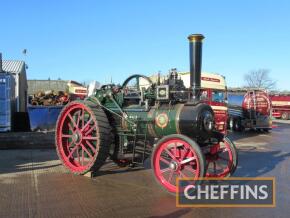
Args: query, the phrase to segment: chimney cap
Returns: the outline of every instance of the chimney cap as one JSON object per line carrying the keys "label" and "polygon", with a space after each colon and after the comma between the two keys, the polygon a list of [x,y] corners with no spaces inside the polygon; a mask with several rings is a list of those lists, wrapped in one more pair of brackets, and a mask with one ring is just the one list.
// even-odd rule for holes
{"label": "chimney cap", "polygon": [[202,34],[201,34],[192,34],[188,36],[188,40],[191,42],[201,41],[200,42],[205,38]]}

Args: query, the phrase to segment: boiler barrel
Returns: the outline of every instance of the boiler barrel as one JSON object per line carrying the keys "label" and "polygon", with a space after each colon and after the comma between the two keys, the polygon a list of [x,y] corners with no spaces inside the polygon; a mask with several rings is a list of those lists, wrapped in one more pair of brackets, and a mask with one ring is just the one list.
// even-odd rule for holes
{"label": "boiler barrel", "polygon": [[157,109],[153,109],[148,112],[148,120],[153,121],[148,124],[148,130],[149,134],[153,137],[160,137],[165,136],[171,134],[182,134],[186,135],[190,137],[196,137],[207,138],[213,130],[214,122],[214,114],[210,106],[201,103],[195,106],[183,104],[178,104],[169,108],[170,106],[161,107]]}

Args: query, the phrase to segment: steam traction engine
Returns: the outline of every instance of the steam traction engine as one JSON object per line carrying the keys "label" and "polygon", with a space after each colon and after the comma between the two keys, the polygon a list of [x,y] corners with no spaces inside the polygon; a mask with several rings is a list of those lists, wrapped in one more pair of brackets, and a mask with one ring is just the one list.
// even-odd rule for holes
{"label": "steam traction engine", "polygon": [[153,83],[148,77],[141,75],[132,75],[120,86],[112,84],[105,85],[97,90],[94,97],[90,97],[82,101],[74,101],[67,105],[62,111],[58,118],[56,130],[56,142],[57,152],[63,164],[72,172],[76,174],[84,174],[89,171],[95,171],[99,169],[108,157],[120,164],[129,163],[133,166],[137,164],[143,164],[144,160],[151,155],[151,166],[157,182],[169,192],[176,192],[176,177],[198,178],[203,177],[228,177],[235,171],[237,164],[237,154],[234,144],[221,133],[214,129],[214,113],[210,106],[199,101],[200,87],[202,40],[202,35],[196,34],[188,36],[190,48],[190,89],[186,88],[175,72],[171,72],[166,81]]}

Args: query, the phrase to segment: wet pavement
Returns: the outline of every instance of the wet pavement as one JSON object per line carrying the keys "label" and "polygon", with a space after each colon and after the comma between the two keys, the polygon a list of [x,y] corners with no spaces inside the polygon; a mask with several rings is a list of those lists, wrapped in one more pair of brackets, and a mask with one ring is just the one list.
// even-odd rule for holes
{"label": "wet pavement", "polygon": [[84,176],[76,176],[69,173],[62,167],[57,157],[56,152],[52,149],[0,150],[0,217],[7,217],[157,217],[257,217],[289,217],[290,211],[290,124],[278,123],[276,128],[269,133],[259,133],[251,132],[234,134],[230,136],[235,142],[239,150],[239,166],[234,176],[245,177],[261,177],[272,176],[276,177],[277,204],[275,208],[177,208],[175,204],[175,197],[167,194],[154,181],[148,161],[145,164],[145,168],[121,169],[109,162],[104,167],[97,177],[92,179]]}

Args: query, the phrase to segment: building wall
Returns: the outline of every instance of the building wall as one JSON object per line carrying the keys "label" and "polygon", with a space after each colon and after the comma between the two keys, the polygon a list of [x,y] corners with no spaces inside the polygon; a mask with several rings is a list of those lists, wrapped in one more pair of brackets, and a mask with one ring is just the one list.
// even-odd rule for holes
{"label": "building wall", "polygon": [[14,76],[15,80],[15,89],[16,107],[16,112],[26,112],[27,110],[27,83],[25,62],[23,61],[4,60],[2,61],[3,67],[3,71],[11,73]]}

